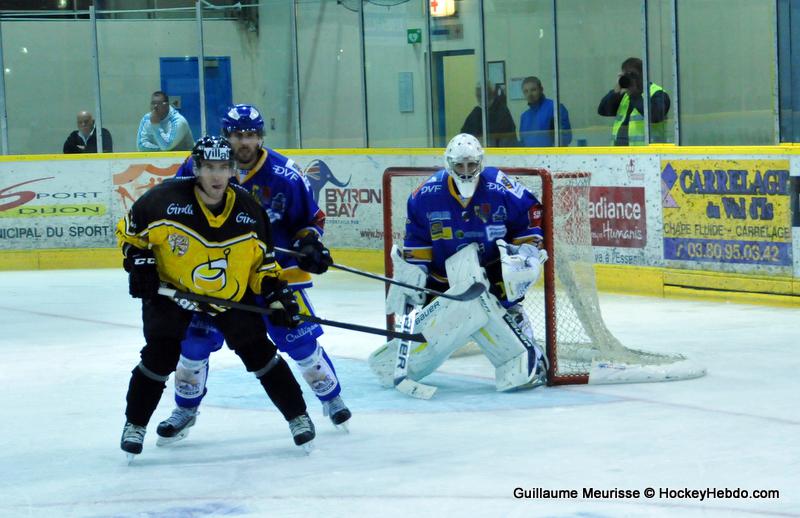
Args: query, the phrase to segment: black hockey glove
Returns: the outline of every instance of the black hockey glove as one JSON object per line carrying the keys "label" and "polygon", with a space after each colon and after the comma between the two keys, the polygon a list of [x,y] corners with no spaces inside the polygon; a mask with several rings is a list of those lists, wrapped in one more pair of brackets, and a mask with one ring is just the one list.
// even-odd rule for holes
{"label": "black hockey glove", "polygon": [[286,282],[272,277],[265,277],[262,283],[262,296],[267,307],[273,311],[268,316],[269,321],[274,325],[281,327],[296,328],[300,323],[298,316],[300,309],[293,292]]}
{"label": "black hockey glove", "polygon": [[125,257],[123,261],[123,267],[129,274],[129,293],[133,298],[151,299],[157,296],[160,285],[160,281],[156,265],[156,260],[152,251],[129,246],[125,252]]}
{"label": "black hockey glove", "polygon": [[316,274],[321,274],[327,271],[329,267],[333,262],[329,251],[320,241],[315,232],[310,232],[293,243],[293,248],[304,256],[297,259],[299,268],[305,271]]}

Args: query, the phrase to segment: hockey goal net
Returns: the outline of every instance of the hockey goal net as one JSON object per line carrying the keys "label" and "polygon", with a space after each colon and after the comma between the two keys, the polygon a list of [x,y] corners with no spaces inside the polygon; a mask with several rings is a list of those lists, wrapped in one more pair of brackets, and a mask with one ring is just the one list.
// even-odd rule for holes
{"label": "hockey goal net", "polygon": [[[545,245],[550,259],[545,263],[542,279],[527,292],[523,304],[538,343],[544,344],[550,364],[548,384],[615,383],[676,380],[702,376],[706,371],[681,355],[649,352],[627,348],[609,331],[601,315],[596,286],[588,207],[591,175],[585,172],[551,173],[543,169],[503,168],[504,172],[523,184],[535,194],[545,207],[543,226]],[[388,168],[383,175],[385,268],[388,276],[392,271],[390,252],[393,241],[402,246],[406,216],[406,203],[410,194],[437,169],[431,168]]]}

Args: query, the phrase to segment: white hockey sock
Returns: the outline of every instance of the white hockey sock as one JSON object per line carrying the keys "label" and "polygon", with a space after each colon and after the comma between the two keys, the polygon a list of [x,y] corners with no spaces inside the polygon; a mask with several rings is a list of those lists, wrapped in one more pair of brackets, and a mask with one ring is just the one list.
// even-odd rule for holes
{"label": "white hockey sock", "polygon": [[176,396],[190,401],[196,399],[198,404],[204,393],[207,375],[208,363],[208,359],[198,360],[191,360],[181,355],[175,373],[175,388]]}
{"label": "white hockey sock", "polygon": [[339,383],[332,366],[321,348],[319,344],[311,355],[301,360],[295,361],[301,370],[303,377],[318,398],[322,398],[329,395],[338,387]]}

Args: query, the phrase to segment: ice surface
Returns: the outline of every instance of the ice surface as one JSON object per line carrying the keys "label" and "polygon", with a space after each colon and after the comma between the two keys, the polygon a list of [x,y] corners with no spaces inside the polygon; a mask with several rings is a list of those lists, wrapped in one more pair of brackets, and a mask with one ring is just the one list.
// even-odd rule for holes
{"label": "ice surface", "polygon": [[[227,348],[213,355],[208,395],[189,438],[169,448],[155,447],[155,425],[172,410],[171,382],[149,427],[143,453],[129,467],[119,446],[127,385],[142,344],[139,302],[128,297],[126,276],[123,270],[0,272],[0,516],[160,517],[253,516],[395,517],[438,516],[600,517],[643,516],[800,516],[800,418],[798,398],[799,312],[795,309],[602,295],[601,302],[607,325],[629,347],[683,353],[708,367],[708,376],[693,381],[611,386],[546,388],[511,394],[495,393],[491,367],[483,357],[454,358],[425,381],[441,387],[431,401],[415,400],[377,385],[364,360],[382,340],[378,337],[329,328],[321,341],[335,361],[353,415],[349,435],[336,430],[322,415],[319,403],[306,392],[310,410],[317,427],[316,451],[309,457],[293,445],[288,428],[256,382]],[[383,324],[381,283],[333,271],[319,278],[311,295],[320,316],[376,326]],[[585,499],[581,490],[586,489],[779,489],[780,499]],[[578,499],[515,499],[516,488],[577,489]]]}

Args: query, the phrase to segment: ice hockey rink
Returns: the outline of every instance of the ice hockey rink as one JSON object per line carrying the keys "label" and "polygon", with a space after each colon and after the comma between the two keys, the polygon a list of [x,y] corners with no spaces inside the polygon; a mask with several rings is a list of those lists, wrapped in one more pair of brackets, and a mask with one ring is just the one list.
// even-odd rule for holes
{"label": "ice hockey rink", "polygon": [[[126,273],[120,270],[0,272],[0,517],[174,517],[241,516],[407,517],[482,516],[491,517],[800,516],[799,311],[785,308],[602,294],[601,304],[607,325],[626,346],[683,353],[708,367],[708,376],[691,381],[611,386],[570,386],[507,394],[495,393],[490,363],[478,356],[451,359],[427,381],[440,387],[431,401],[416,400],[378,385],[364,361],[382,338],[328,327],[322,343],[334,359],[343,384],[343,396],[353,411],[349,434],[333,428],[306,387],[306,399],[317,428],[316,449],[309,457],[293,445],[287,426],[255,380],[227,348],[212,357],[209,390],[196,425],[187,439],[168,448],[155,447],[155,425],[172,410],[171,381],[148,429],[144,451],[130,466],[119,447],[127,384],[142,344],[139,302],[128,297]],[[319,277],[311,296],[321,317],[378,326],[383,323],[383,284],[340,271]],[[707,490],[779,490],[778,498],[687,498],[660,496],[662,491]],[[602,491],[655,489],[655,498],[586,498],[584,488]],[[514,498],[515,489],[577,490],[577,498]]]}

